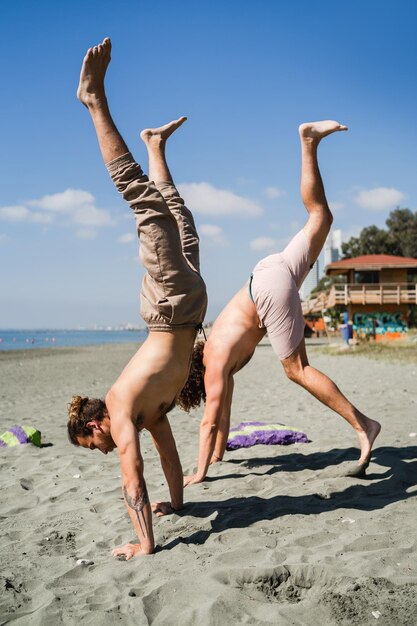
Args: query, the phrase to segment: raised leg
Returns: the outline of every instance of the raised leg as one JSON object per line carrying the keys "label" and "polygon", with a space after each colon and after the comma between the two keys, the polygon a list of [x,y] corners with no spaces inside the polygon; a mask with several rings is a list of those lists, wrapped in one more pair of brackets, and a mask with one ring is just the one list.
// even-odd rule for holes
{"label": "raised leg", "polygon": [[378,422],[367,417],[351,404],[332,380],[309,364],[303,339],[296,351],[288,358],[282,361],[285,372],[290,379],[303,387],[325,405],[343,417],[354,429],[358,436],[361,453],[357,468],[350,475],[363,475],[369,462],[373,443],[382,428]]}
{"label": "raised leg", "polygon": [[140,136],[147,148],[149,161],[149,179],[153,181],[165,200],[169,209],[176,220],[178,226],[183,254],[191,268],[198,272],[200,271],[199,254],[199,240],[193,217],[177,190],[174,184],[166,159],[166,143],[171,134],[176,130],[186,121],[187,117],[182,117],[158,128],[149,128],[142,131]]}
{"label": "raised leg", "polygon": [[[81,102],[88,108],[94,124],[102,156],[114,183],[134,212],[140,243],[140,255],[146,270],[141,292],[142,316],[150,328],[157,330],[166,330],[173,326],[194,327],[201,321],[205,300],[205,287],[200,275],[190,269],[190,265],[184,257],[182,244],[177,223],[164,197],[154,183],[149,180],[140,167],[134,160],[111,117],[104,88],[104,79],[110,59],[111,47],[110,39],[106,38],[101,44],[90,49],[84,58],[77,95]],[[168,171],[163,177],[170,176]]]}
{"label": "raised leg", "polygon": [[327,202],[317,160],[317,149],[320,142],[325,136],[338,131],[346,131],[347,127],[331,120],[302,124],[299,128],[299,132],[301,143],[302,160],[301,175],[301,194],[304,205],[309,214],[309,219],[304,227],[304,231],[309,241],[311,263],[315,262],[319,255],[327,237],[333,218]]}
{"label": "raised leg", "polygon": [[83,61],[77,95],[78,99],[88,108],[94,125],[103,159],[106,164],[124,154],[129,152],[128,148],[116,127],[110,114],[104,84],[105,75],[111,59],[111,43],[109,38],[105,38],[101,44],[89,49]]}
{"label": "raised leg", "polygon": [[186,117],[182,117],[158,128],[151,128],[145,129],[141,132],[140,136],[147,148],[149,161],[149,179],[156,183],[172,183],[173,181],[166,159],[165,151],[167,139],[188,119]]}

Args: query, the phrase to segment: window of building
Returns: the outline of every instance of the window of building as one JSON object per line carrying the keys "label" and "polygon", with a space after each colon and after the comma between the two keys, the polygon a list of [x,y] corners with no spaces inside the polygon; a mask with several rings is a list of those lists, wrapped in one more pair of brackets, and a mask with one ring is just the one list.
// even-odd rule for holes
{"label": "window of building", "polygon": [[380,282],[379,277],[379,271],[361,271],[359,272],[355,272],[355,276],[354,280],[355,284],[359,284],[368,283],[377,284]]}
{"label": "window of building", "polygon": [[409,269],[407,273],[407,282],[413,284],[417,284],[417,270],[415,269]]}

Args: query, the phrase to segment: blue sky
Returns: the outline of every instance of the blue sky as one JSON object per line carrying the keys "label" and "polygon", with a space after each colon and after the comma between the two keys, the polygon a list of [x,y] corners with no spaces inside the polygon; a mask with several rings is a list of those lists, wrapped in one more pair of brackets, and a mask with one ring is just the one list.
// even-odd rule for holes
{"label": "blue sky", "polygon": [[103,165],[88,112],[75,98],[81,62],[87,48],[110,35],[114,48],[106,84],[113,118],[137,159],[147,170],[146,151],[139,138],[140,130],[186,114],[189,120],[172,139],[167,152],[172,173],[194,213],[201,235],[202,271],[207,282],[210,302],[207,319],[213,319],[250,273],[254,264],[263,256],[280,249],[304,223],[306,215],[299,196],[300,159],[297,126],[305,120],[335,118],[349,126],[349,133],[332,136],[322,143],[319,156],[326,191],[344,240],[371,223],[382,227],[389,212],[398,205],[417,210],[417,127],[415,119],[417,96],[417,4],[412,0],[343,2],[214,0],[210,2],[154,0],[87,1],[3,0],[0,5],[0,50],[2,61],[0,231],[0,267],[1,285],[0,328],[53,328],[140,323],[138,294],[143,273],[138,261],[134,225],[127,206],[114,189]]}

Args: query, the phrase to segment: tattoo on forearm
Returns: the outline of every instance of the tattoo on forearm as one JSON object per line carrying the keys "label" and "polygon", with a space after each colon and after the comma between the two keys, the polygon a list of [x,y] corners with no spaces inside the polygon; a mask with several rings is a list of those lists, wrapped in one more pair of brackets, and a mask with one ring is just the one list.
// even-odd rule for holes
{"label": "tattoo on forearm", "polygon": [[149,535],[149,531],[147,522],[146,517],[143,511],[144,507],[149,504],[149,500],[145,481],[142,482],[143,492],[137,498],[129,495],[127,491],[126,486],[123,486],[123,492],[126,503],[128,507],[135,511],[137,519],[142,533],[146,539]]}

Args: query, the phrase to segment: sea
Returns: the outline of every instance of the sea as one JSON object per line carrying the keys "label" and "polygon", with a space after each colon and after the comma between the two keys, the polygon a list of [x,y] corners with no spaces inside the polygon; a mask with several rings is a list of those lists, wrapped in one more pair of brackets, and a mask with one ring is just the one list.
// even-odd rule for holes
{"label": "sea", "polygon": [[54,348],[76,346],[83,346],[104,344],[137,343],[143,342],[147,336],[147,330],[143,329],[130,330],[57,330],[51,329],[23,330],[19,329],[5,330],[0,330],[0,351],[13,350],[23,350],[45,348]]}

